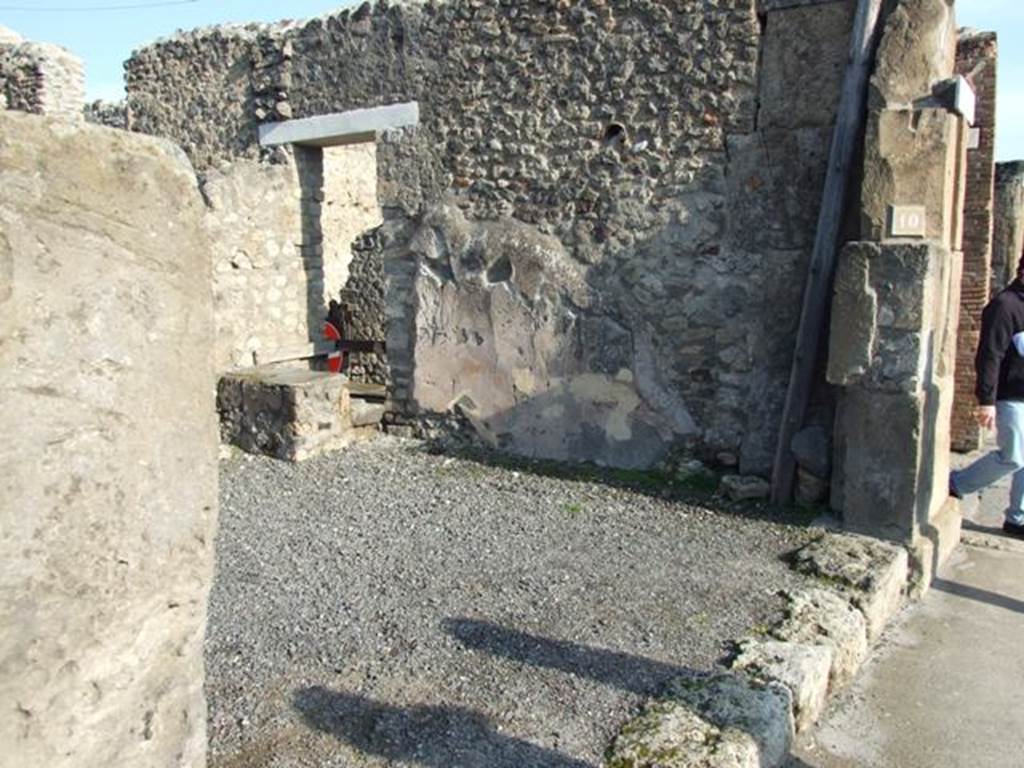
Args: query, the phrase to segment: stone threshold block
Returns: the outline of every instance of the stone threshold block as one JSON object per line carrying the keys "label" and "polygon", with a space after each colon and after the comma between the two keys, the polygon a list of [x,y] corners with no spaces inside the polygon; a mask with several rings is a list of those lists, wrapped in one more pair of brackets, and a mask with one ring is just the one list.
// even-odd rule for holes
{"label": "stone threshold block", "polygon": [[780,765],[790,750],[794,732],[789,691],[778,683],[760,681],[728,673],[707,674],[691,673],[674,680],[661,698],[648,704],[638,717],[624,727],[610,748],[605,764],[606,768],[688,768],[695,765],[710,768],[760,768]]}
{"label": "stone threshold block", "polygon": [[370,393],[360,390],[356,398],[352,391],[354,385],[341,375],[295,367],[268,366],[227,373],[219,380],[217,401],[221,422],[221,442],[233,445],[249,453],[262,454],[289,461],[300,461],[342,449],[356,440],[370,436],[377,431],[386,407],[370,398]]}
{"label": "stone threshold block", "polygon": [[848,534],[842,535],[827,534],[797,552],[793,562],[794,570],[825,580],[848,598],[849,602],[864,614],[869,642],[876,640],[889,622],[902,606],[909,576],[909,564],[907,550],[900,545],[864,536]]}

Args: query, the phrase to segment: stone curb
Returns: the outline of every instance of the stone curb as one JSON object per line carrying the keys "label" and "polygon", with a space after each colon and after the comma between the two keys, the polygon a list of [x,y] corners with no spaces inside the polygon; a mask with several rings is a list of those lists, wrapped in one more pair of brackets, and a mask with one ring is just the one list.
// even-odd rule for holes
{"label": "stone curb", "polygon": [[909,586],[909,557],[904,547],[858,535],[827,533],[793,555],[792,568],[820,581],[820,585],[784,594],[788,602],[786,616],[763,636],[743,638],[738,643],[739,651],[728,670],[707,674],[690,673],[675,680],[661,696],[645,705],[639,716],[627,723],[608,749],[604,768],[775,768],[787,760],[795,735],[813,726],[823,713],[829,697],[850,683],[866,658],[871,645],[902,606]]}

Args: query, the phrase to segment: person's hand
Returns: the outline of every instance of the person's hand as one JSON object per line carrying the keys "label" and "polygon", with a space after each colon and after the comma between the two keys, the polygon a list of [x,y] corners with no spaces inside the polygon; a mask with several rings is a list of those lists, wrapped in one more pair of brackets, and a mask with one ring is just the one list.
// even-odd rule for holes
{"label": "person's hand", "polygon": [[995,427],[996,415],[996,409],[994,405],[978,406],[976,413],[976,417],[979,425],[984,429],[990,430]]}

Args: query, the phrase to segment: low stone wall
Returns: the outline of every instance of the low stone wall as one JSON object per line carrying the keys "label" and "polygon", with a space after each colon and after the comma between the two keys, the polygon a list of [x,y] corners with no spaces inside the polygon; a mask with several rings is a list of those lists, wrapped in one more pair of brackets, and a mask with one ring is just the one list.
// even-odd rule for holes
{"label": "low stone wall", "polygon": [[856,536],[827,534],[793,555],[793,568],[821,580],[821,585],[788,592],[786,616],[762,634],[739,639],[735,656],[727,669],[687,673],[670,683],[659,698],[647,703],[638,717],[624,725],[608,750],[605,768],[661,768],[665,766],[713,766],[717,768],[773,768],[788,764],[794,736],[811,728],[824,712],[829,699],[848,685],[866,659],[870,648],[903,605],[908,578],[908,553],[898,546]]}
{"label": "low stone wall", "polygon": [[12,112],[0,112],[0,338],[0,382],[5,440],[0,449],[0,626],[0,696],[8,711],[0,721],[5,764],[25,768],[77,768],[106,765],[200,768],[206,749],[202,649],[213,563],[217,494],[217,426],[213,400],[212,321],[208,243],[203,231],[203,206],[189,162],[173,144],[119,131]]}
{"label": "low stone wall", "polygon": [[85,101],[85,80],[82,62],[68,51],[55,45],[24,41],[9,30],[3,30],[0,36],[0,108],[57,116],[71,120],[82,120]]}

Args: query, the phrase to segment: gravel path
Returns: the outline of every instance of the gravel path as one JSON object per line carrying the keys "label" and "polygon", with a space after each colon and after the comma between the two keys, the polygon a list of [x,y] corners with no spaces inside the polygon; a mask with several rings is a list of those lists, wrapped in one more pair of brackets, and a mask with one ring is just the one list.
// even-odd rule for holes
{"label": "gravel path", "polygon": [[723,653],[725,642],[771,620],[781,606],[777,590],[797,583],[779,557],[803,544],[810,534],[802,528],[755,519],[744,506],[719,514],[656,489],[636,490],[589,480],[555,477],[430,454],[419,444],[385,438],[297,466],[249,456],[221,463],[221,524],[206,654],[212,768],[399,766],[498,768],[580,768],[597,765],[611,736],[642,699],[684,668],[709,669]]}

